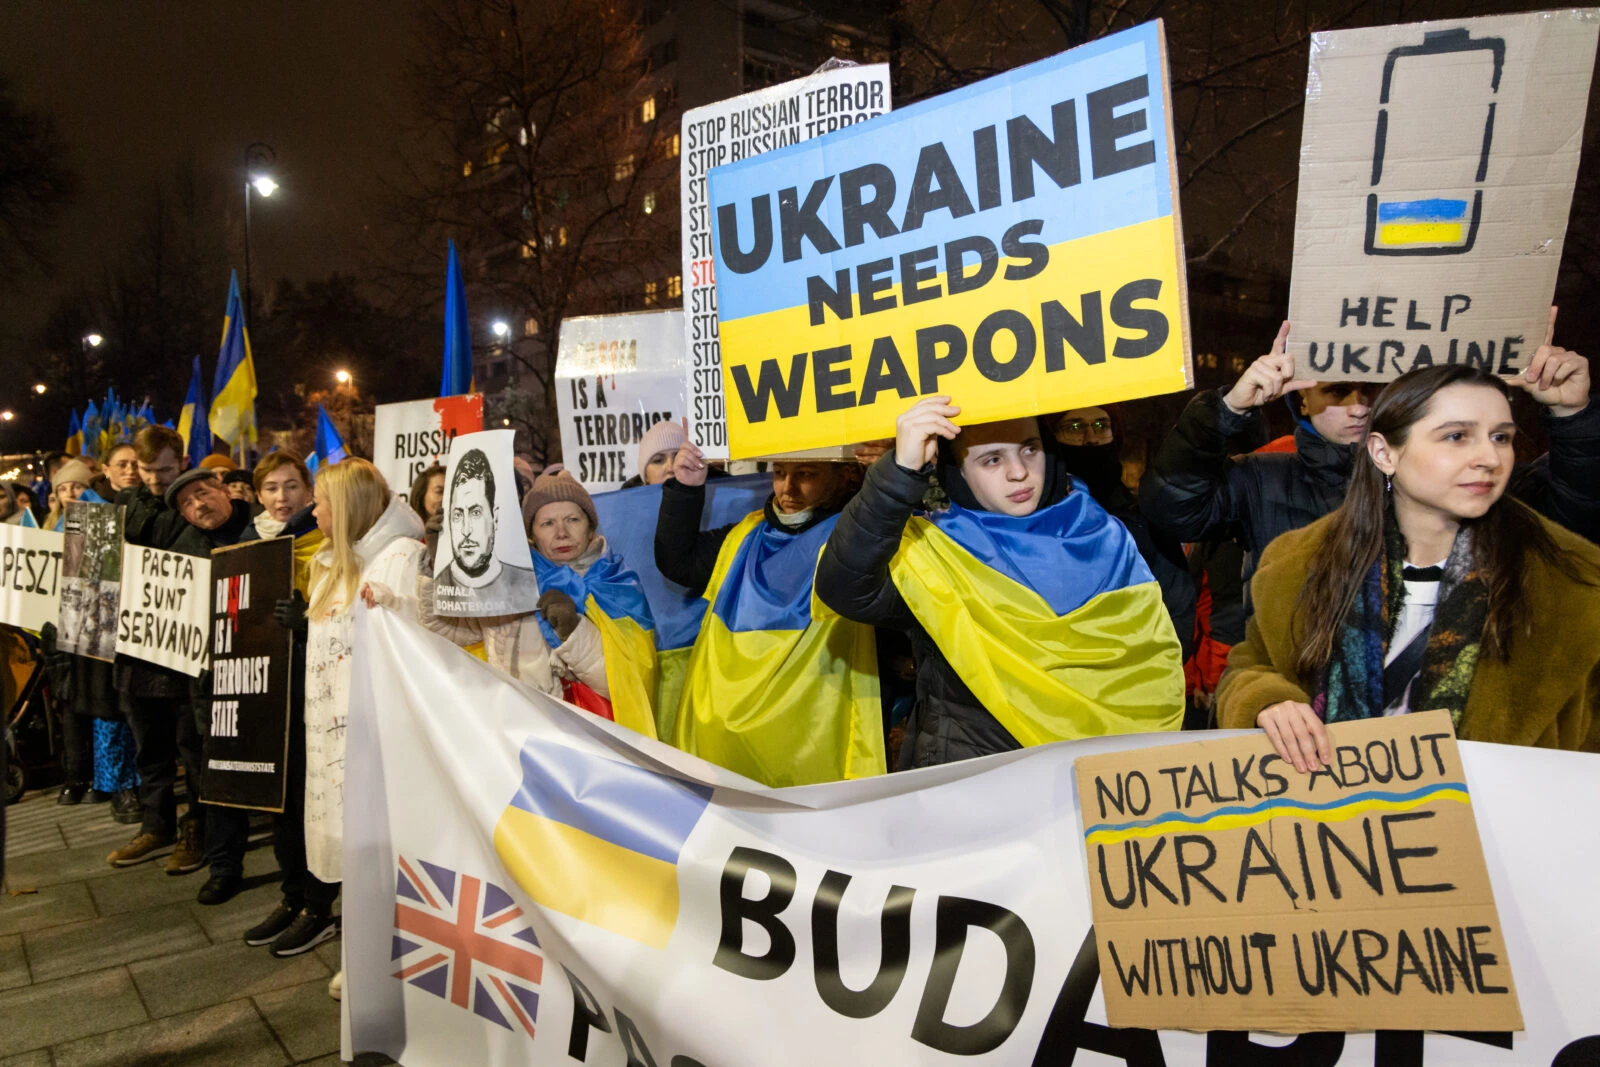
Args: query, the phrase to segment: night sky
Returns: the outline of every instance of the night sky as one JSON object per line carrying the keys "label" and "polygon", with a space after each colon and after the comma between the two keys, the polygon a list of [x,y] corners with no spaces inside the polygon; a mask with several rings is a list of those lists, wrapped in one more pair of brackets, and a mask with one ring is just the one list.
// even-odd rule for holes
{"label": "night sky", "polygon": [[180,158],[191,153],[200,168],[239,189],[230,211],[242,212],[242,154],[249,142],[265,141],[277,149],[280,192],[252,208],[254,273],[259,294],[263,281],[285,276],[297,280],[360,267],[362,231],[378,176],[389,162],[404,109],[402,72],[412,13],[408,0],[274,0],[264,3],[194,3],[177,0],[15,0],[0,6],[0,72],[11,79],[23,104],[53,113],[82,187],[56,230],[57,274],[22,291],[0,295],[0,363],[13,364],[63,293],[82,278],[94,276],[127,242],[157,180],[168,176]]}

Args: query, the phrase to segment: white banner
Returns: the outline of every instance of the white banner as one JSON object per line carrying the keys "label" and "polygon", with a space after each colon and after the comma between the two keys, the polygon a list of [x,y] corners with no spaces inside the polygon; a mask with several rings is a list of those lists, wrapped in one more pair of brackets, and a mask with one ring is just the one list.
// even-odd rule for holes
{"label": "white banner", "polygon": [[1151,734],[1066,743],[872,780],[772,791],[514,684],[448,643],[386,613],[360,611],[345,793],[345,1007],[353,1051],[380,1051],[413,1067],[530,1064],[780,1065],[1027,1064],[1541,1065],[1592,1063],[1600,1035],[1600,927],[1592,913],[1600,877],[1600,760],[1596,756],[1466,743],[1460,747],[1527,1029],[1519,1034],[1327,1033],[1283,1037],[1106,1028],[1073,768],[1076,757],[1182,740]]}
{"label": "white banner", "polygon": [[566,318],[561,322],[555,376],[563,462],[567,470],[592,493],[615,490],[639,471],[637,454],[641,437],[658,421],[680,421],[685,413],[685,341],[681,309],[598,316]]}
{"label": "white banner", "polygon": [[60,581],[64,534],[8,524],[0,523],[0,623],[37,632],[45,622],[56,623],[60,608]]}
{"label": "white banner", "polygon": [[125,543],[123,548],[116,652],[198,677],[210,662],[208,641],[211,618],[209,592],[211,561],[181,553]]}
{"label": "white banner", "polygon": [[710,169],[839,130],[890,111],[890,77],[887,63],[844,67],[797,79],[684,112],[681,123],[683,142],[680,168],[684,322],[688,357],[689,437],[711,459],[728,459],[712,244],[713,224],[706,188],[706,176]]}
{"label": "white banner", "polygon": [[407,494],[417,476],[430,466],[444,464],[452,440],[458,435],[483,431],[483,398],[481,393],[381,405],[375,407],[373,461],[395,493]]}

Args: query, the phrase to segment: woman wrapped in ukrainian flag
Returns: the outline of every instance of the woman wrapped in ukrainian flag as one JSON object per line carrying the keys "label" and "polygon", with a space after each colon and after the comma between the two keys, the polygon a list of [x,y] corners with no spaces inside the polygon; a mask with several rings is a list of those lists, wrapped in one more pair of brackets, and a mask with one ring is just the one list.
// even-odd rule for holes
{"label": "woman wrapped in ukrainian flag", "polygon": [[[1181,650],[1158,585],[1129,531],[1095,502],[1033,417],[959,428],[952,420],[961,411],[943,396],[924,398],[898,419],[895,447],[870,467],[863,487],[838,520],[816,572],[818,598],[846,619],[907,632],[917,659],[917,703],[898,765],[917,768],[1071,738],[1180,728],[1185,705]],[[946,512],[915,515],[935,471],[952,504]]]}
{"label": "woman wrapped in ukrainian flag", "polygon": [[762,508],[729,527],[700,531],[708,469],[702,452],[686,442],[674,459],[673,476],[663,486],[655,543],[656,565],[664,577],[703,597],[704,611],[673,713],[662,717],[672,734],[663,738],[683,750],[773,787],[794,786],[884,773],[885,760],[874,629],[841,617],[814,597],[816,563],[853,485],[852,470],[834,462],[774,462],[773,491]]}
{"label": "woman wrapped in ukrainian flag", "polygon": [[537,611],[520,615],[478,618],[441,618],[433,612],[432,581],[425,567],[418,590],[423,622],[431,630],[465,647],[482,642],[484,657],[490,665],[553,695],[652,738],[656,736],[653,706],[658,667],[653,619],[638,577],[607,547],[591,496],[568,472],[561,470],[540,475],[522,501],[522,516],[541,593]]}

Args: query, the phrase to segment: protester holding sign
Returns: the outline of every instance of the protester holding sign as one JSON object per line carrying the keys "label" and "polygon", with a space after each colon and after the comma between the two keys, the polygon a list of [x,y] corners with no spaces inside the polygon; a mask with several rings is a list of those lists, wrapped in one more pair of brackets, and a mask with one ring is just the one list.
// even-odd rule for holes
{"label": "protester holding sign", "polygon": [[[1248,554],[1245,578],[1272,539],[1332,512],[1343,500],[1353,461],[1366,434],[1374,386],[1357,383],[1321,383],[1294,379],[1294,358],[1284,350],[1290,324],[1284,322],[1268,354],[1257,359],[1228,393],[1201,392],[1189,403],[1174,430],[1161,445],[1142,481],[1140,499],[1143,512],[1159,530],[1188,543],[1213,540],[1236,532]],[[1509,490],[1551,519],[1592,540],[1600,540],[1600,410],[1590,403],[1589,361],[1575,353],[1554,346],[1548,336],[1524,373],[1510,380],[1544,406],[1550,449],[1549,458],[1514,471]],[[1299,390],[1302,394],[1295,452],[1235,455],[1253,448],[1264,435],[1263,406]]]}
{"label": "protester holding sign", "polygon": [[1279,539],[1265,552],[1253,583],[1256,613],[1218,688],[1218,714],[1223,727],[1264,727],[1281,757],[1302,771],[1319,768],[1333,758],[1323,723],[1434,709],[1448,710],[1461,739],[1572,749],[1600,747],[1600,699],[1593,682],[1600,669],[1600,550],[1506,494],[1514,475],[1510,389],[1504,381],[1474,367],[1447,365],[1410,372],[1385,389],[1374,407],[1366,446],[1357,455],[1348,497],[1334,514]]}
{"label": "protester holding sign", "polygon": [[658,672],[654,620],[638,577],[610,550],[590,495],[566,470],[540,474],[523,500],[522,511],[534,567],[542,592],[535,612],[492,617],[450,618],[434,614],[434,581],[425,575],[417,585],[424,626],[464,647],[482,643],[487,663],[511,676],[652,738],[656,736],[653,704]]}
{"label": "protester holding sign", "polygon": [[[391,493],[381,473],[368,461],[352,458],[320,470],[314,488],[317,525],[326,540],[313,559],[307,632],[305,724],[306,738],[305,837],[307,866],[311,874],[326,884],[343,881],[342,840],[344,736],[351,684],[354,620],[351,612],[358,596],[379,600],[409,622],[420,621],[415,592],[424,550],[422,524],[403,497]],[[335,920],[325,912],[315,916],[323,927]]]}
{"label": "protester holding sign", "polygon": [[[847,506],[817,568],[817,596],[848,619],[907,632],[916,655],[918,704],[902,766],[928,766],[1062,739],[1180,728],[1184,707],[1182,655],[1158,585],[1127,530],[1094,501],[1083,483],[1074,479],[1035,417],[960,428],[951,420],[961,413],[947,396],[921,400],[899,418],[895,451],[873,463],[860,494]],[[946,512],[924,518],[914,516],[935,471],[952,504]]]}
{"label": "protester holding sign", "polygon": [[679,748],[774,787],[876,775],[886,769],[873,630],[841,617],[813,596],[816,561],[851,490],[853,469],[833,462],[774,462],[771,493],[764,507],[732,525],[701,532],[708,468],[701,449],[687,441],[674,459],[674,479],[664,483],[655,541],[655,562],[662,576],[703,597],[708,606],[691,652],[671,740]]}

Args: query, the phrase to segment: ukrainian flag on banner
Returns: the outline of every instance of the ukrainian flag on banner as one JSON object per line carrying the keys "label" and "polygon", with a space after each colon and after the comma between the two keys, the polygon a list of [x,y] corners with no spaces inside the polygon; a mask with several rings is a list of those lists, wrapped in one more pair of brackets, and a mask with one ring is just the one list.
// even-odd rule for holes
{"label": "ukrainian flag on banner", "polygon": [[69,425],[68,435],[63,450],[72,456],[82,455],[84,451],[83,433],[79,415],[76,409],[73,410]]}
{"label": "ukrainian flag on banner", "polygon": [[[655,702],[656,737],[667,741],[674,737],[676,718],[691,649],[699,633],[707,605],[704,599],[665,579],[655,567],[654,538],[659,514],[662,490],[660,486],[644,486],[594,495],[594,505],[610,548],[639,579],[656,625],[654,636],[659,670]],[[706,530],[732,525],[762,505],[772,489],[769,475],[749,475],[708,480],[701,529]]]}
{"label": "ukrainian flag on banner", "polygon": [[213,386],[213,396],[208,419],[212,433],[232,446],[254,443],[257,439],[254,402],[258,392],[254,365],[235,271],[231,276],[221,345]]}
{"label": "ukrainian flag on banner", "polygon": [[1074,489],[1063,501],[1020,518],[953,506],[945,513],[910,520],[890,574],[914,615],[984,707],[1024,746],[1095,736],[1180,729],[1185,708],[1181,650],[1157,583],[1126,529],[1094,502],[1083,483],[1074,479]]}
{"label": "ukrainian flag on banner", "polygon": [[1386,248],[1403,248],[1419,246],[1458,245],[1464,242],[1467,200],[1435,198],[1401,202],[1383,202],[1378,205],[1378,246]]}
{"label": "ukrainian flag on banner", "polygon": [[676,923],[679,907],[677,864],[684,846],[710,801],[711,789],[553,743],[530,738],[520,753],[523,782],[494,829],[494,847],[502,863],[518,884],[537,904],[657,949],[666,948]]}
{"label": "ukrainian flag on banner", "polygon": [[813,596],[816,562],[839,517],[835,515],[796,536],[773,530],[758,510],[728,533],[704,597],[709,606],[690,657],[672,743],[680,749],[773,787],[819,783],[884,773],[886,765],[873,628],[842,618]]}
{"label": "ukrainian flag on banner", "polygon": [[605,669],[614,721],[647,737],[657,738],[654,710],[658,673],[654,619],[639,579],[614,553],[603,556],[581,575],[571,567],[555,564],[534,551],[531,555],[540,590],[557,589],[567,594],[601,633],[605,659]]}

